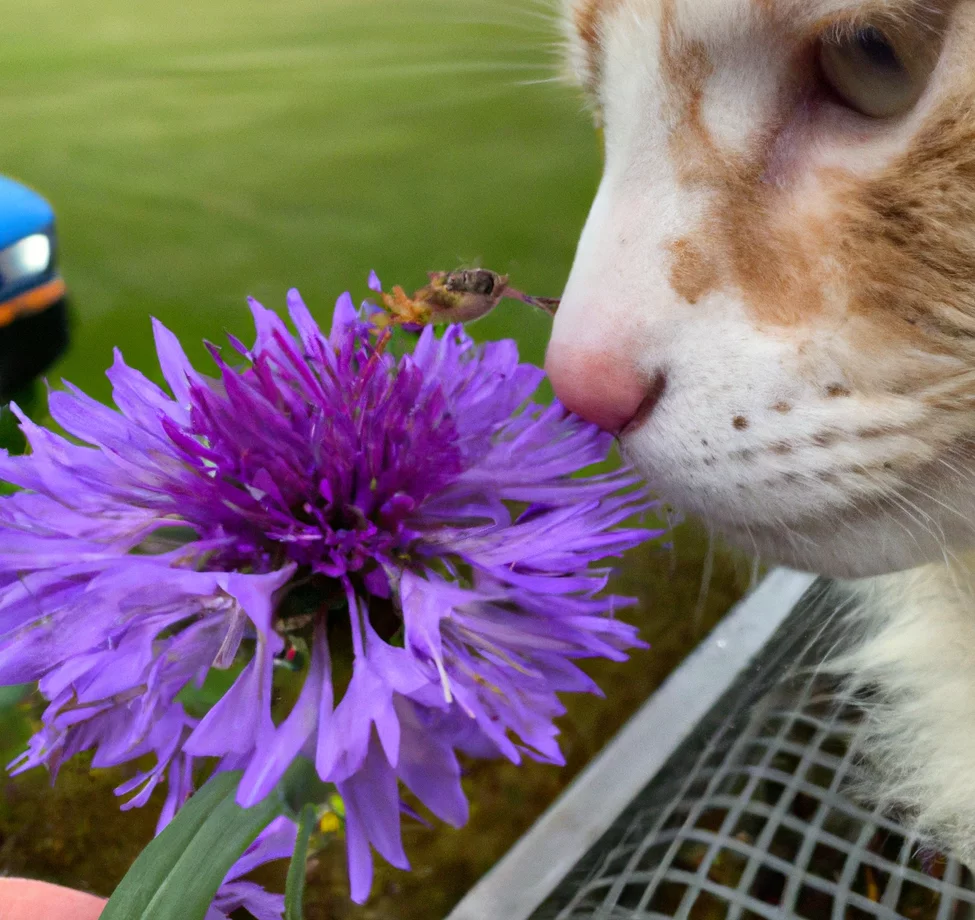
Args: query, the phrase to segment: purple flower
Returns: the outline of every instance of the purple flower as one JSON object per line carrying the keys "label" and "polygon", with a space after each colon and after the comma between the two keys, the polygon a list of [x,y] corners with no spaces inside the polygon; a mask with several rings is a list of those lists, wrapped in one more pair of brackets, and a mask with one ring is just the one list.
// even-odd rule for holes
{"label": "purple flower", "polygon": [[[634,629],[614,617],[625,600],[603,594],[609,570],[592,566],[654,535],[624,524],[647,504],[628,472],[577,475],[606,457],[612,439],[560,407],[532,401],[543,372],[520,362],[513,341],[476,345],[459,326],[422,332],[412,353],[397,358],[377,345],[376,332],[346,294],[338,301],[330,335],[322,332],[295,291],[287,299],[295,336],[275,313],[251,302],[258,337],[252,349],[231,338],[231,357],[210,345],[217,376],[205,376],[191,366],[174,335],[156,322],[156,349],[171,396],[117,358],[109,372],[117,412],[72,387],[50,395],[50,414],[74,441],[20,418],[32,453],[0,457],[0,476],[22,489],[0,500],[0,683],[36,680],[49,703],[40,729],[16,767],[57,766],[79,751],[92,750],[96,766],[115,765],[154,753],[155,764],[118,790],[140,806],[160,782],[168,785],[163,824],[193,791],[194,760],[207,757],[244,771],[237,798],[244,807],[265,797],[299,754],[313,760],[322,779],[336,785],[345,802],[352,896],[362,902],[371,886],[373,847],[394,865],[408,867],[400,836],[400,782],[441,819],[459,826],[468,817],[456,752],[562,762],[554,720],[563,710],[556,693],[597,690],[574,662],[596,656],[620,659],[638,642]],[[300,694],[290,712],[271,714],[276,663],[304,658],[308,661]],[[200,687],[211,669],[233,669],[237,679],[206,713],[187,711],[186,688]]]}

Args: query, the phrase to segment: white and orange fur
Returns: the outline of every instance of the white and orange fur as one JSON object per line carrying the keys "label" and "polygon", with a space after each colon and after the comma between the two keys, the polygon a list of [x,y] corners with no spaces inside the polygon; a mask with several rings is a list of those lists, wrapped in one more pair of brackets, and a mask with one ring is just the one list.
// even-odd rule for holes
{"label": "white and orange fur", "polygon": [[[604,132],[605,168],[553,329],[546,363],[556,392],[567,406],[619,433],[622,451],[666,500],[699,516],[731,542],[768,560],[831,576],[857,601],[851,609],[860,639],[841,664],[851,672],[851,688],[870,688],[868,756],[879,779],[871,794],[910,813],[918,831],[975,865],[975,0],[604,0],[565,0],[572,71],[591,96]],[[915,35],[933,57],[916,102],[894,118],[867,118],[824,91],[816,52],[825,36],[871,23]]]}

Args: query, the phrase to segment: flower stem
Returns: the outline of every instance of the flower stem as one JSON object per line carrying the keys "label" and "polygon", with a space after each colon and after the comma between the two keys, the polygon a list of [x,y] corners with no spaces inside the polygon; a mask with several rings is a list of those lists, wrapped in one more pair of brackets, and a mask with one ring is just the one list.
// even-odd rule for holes
{"label": "flower stem", "polygon": [[302,808],[298,824],[298,831],[294,849],[287,875],[285,895],[285,909],[284,920],[303,920],[303,896],[305,883],[308,842],[316,819],[316,809],[310,802]]}

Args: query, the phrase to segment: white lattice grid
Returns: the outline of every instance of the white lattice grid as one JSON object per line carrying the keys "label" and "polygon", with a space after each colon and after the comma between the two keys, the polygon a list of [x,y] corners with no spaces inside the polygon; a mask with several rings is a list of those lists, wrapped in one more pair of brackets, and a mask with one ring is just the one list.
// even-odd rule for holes
{"label": "white lattice grid", "polygon": [[[609,833],[586,857],[533,916],[533,920],[773,920],[795,917],[817,920],[968,920],[975,917],[975,886],[970,872],[953,860],[926,851],[890,816],[860,805],[844,791],[858,772],[855,753],[859,722],[854,706],[833,704],[830,681],[814,671],[823,642],[815,642],[793,667],[771,665],[782,676],[758,696],[741,687],[720,705],[707,736],[689,754],[686,745]],[[779,662],[791,657],[780,642]],[[781,630],[795,628],[794,617]]]}

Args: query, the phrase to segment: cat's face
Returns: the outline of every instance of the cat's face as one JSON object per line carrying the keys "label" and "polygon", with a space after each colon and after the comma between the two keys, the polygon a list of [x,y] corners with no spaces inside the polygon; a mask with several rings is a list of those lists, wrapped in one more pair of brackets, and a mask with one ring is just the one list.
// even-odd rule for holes
{"label": "cat's face", "polygon": [[665,499],[700,516],[734,542],[769,559],[833,575],[856,576],[913,566],[975,542],[975,67],[975,3],[823,0],[575,0],[567,10],[574,71],[591,92],[605,136],[605,169],[554,327],[547,364],[556,392],[569,407],[619,433],[623,452]]}

